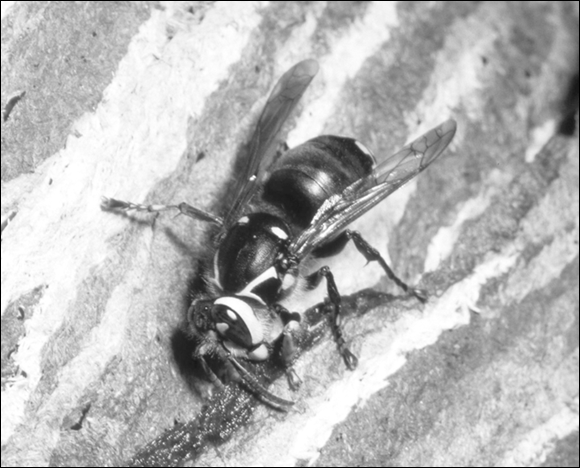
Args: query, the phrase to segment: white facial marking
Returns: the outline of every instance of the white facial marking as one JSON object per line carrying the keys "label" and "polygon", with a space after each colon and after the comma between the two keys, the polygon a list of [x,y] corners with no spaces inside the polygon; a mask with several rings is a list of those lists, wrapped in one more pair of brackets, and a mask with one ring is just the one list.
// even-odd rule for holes
{"label": "white facial marking", "polygon": [[280,228],[275,226],[270,228],[270,231],[277,237],[284,240],[288,238],[288,236],[286,232]]}
{"label": "white facial marking", "polygon": [[218,323],[217,322],[216,327],[218,331],[221,335],[225,335],[225,334],[229,328],[229,325],[225,323]]}
{"label": "white facial marking", "polygon": [[256,361],[262,361],[268,358],[268,351],[265,345],[263,344],[256,349],[248,354],[248,358],[251,360]]}
{"label": "white facial marking", "polygon": [[237,316],[232,310],[228,309],[227,312],[228,316],[232,321],[236,321],[237,320]]}
{"label": "white facial marking", "polygon": [[247,216],[243,216],[238,220],[237,224],[242,224],[240,225],[248,224],[249,222],[249,217]]}
{"label": "white facial marking", "polygon": [[255,345],[263,341],[263,332],[261,324],[258,320],[252,308],[244,301],[238,298],[229,296],[225,296],[217,299],[214,303],[216,305],[225,305],[228,309],[228,315],[233,321],[232,314],[237,319],[242,319],[250,333],[252,340],[252,344]]}

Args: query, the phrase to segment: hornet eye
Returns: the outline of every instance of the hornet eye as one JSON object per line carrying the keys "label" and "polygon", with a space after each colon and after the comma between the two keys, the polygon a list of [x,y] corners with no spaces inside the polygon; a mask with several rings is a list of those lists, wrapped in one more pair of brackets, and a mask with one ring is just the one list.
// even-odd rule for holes
{"label": "hornet eye", "polygon": [[244,300],[234,297],[224,297],[215,301],[211,315],[217,331],[225,338],[246,349],[251,349],[263,342],[263,334],[262,325],[258,320],[252,307]]}

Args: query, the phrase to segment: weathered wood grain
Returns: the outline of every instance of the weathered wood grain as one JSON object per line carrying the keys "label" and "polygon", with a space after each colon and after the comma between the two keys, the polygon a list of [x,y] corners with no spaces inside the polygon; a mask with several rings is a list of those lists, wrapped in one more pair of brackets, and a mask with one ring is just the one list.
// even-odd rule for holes
{"label": "weathered wood grain", "polygon": [[[578,54],[578,5],[570,2],[133,2],[112,6],[91,2],[18,2],[2,17],[2,109],[21,91],[26,91],[2,123],[2,215],[17,212],[2,234],[2,465],[7,466],[70,466],[179,463],[188,455],[196,465],[482,465],[537,465],[558,451],[558,444],[577,444],[578,410],[578,129],[567,137],[560,129],[577,106]],[[242,157],[251,129],[275,80],[293,64],[307,57],[318,59],[321,69],[283,135],[291,147],[322,132],[355,136],[376,153],[393,152],[408,140],[452,116],[459,123],[456,139],[439,162],[357,222],[355,227],[390,260],[399,276],[432,292],[424,308],[395,289],[376,266],[367,266],[353,248],[331,264],[350,309],[345,332],[361,363],[356,372],[346,371],[328,335],[302,355],[297,367],[305,385],[294,395],[281,377],[272,391],[298,401],[290,414],[277,414],[234,387],[211,398],[212,386],[180,370],[187,361],[174,335],[188,305],[188,284],[209,248],[206,226],[180,216],[126,218],[99,210],[101,195],[141,202],[190,203],[210,211],[224,204],[236,158]],[[567,103],[575,79],[575,105]],[[156,444],[152,452],[139,452],[149,442]],[[313,305],[322,292],[303,301]]]}

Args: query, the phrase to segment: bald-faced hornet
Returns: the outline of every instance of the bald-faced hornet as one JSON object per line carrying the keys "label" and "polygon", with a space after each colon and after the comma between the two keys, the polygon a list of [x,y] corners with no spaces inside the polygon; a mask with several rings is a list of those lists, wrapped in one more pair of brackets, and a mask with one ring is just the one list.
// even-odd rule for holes
{"label": "bald-faced hornet", "polygon": [[107,198],[103,198],[103,208],[109,210],[157,212],[170,209],[218,225],[218,231],[214,239],[216,248],[207,280],[207,291],[196,294],[188,310],[187,326],[189,335],[195,343],[194,355],[213,382],[241,381],[263,400],[274,407],[282,409],[293,403],[271,394],[239,360],[264,361],[272,354],[273,344],[281,340],[281,357],[290,375],[295,352],[291,332],[301,315],[289,312],[280,303],[295,290],[299,277],[301,288],[314,289],[324,278],[328,295],[324,310],[329,314],[332,333],[344,362],[350,370],[356,367],[357,359],[347,346],[340,327],[341,299],[331,271],[326,265],[304,275],[303,261],[307,258],[324,258],[339,253],[350,239],[368,261],[376,261],[399,287],[422,301],[426,300],[426,292],[408,286],[394,274],[380,254],[364,240],[358,232],[346,229],[348,225],[430,165],[450,143],[456,130],[455,121],[448,120],[389,157],[376,159],[370,151],[355,139],[328,135],[314,138],[279,155],[276,151],[276,138],[283,124],[318,71],[318,63],[313,60],[305,60],[295,65],[283,75],[274,88],[259,119],[250,144],[249,160],[234,190],[234,203],[223,218],[184,203],[177,205],[144,205]]}

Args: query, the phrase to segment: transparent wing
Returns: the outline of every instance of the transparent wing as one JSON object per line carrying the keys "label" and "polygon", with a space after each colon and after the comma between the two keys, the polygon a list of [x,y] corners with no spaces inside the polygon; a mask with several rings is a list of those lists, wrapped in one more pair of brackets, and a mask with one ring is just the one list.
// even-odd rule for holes
{"label": "transparent wing", "polygon": [[352,222],[417,175],[427,167],[441,154],[451,141],[456,131],[456,121],[449,120],[434,128],[376,166],[371,174],[356,181],[346,188],[342,193],[331,197],[321,206],[310,225],[290,246],[289,253],[299,261],[342,231]]}
{"label": "transparent wing", "polygon": [[282,76],[274,88],[262,112],[253,135],[250,148],[250,159],[241,176],[237,178],[238,184],[235,190],[234,203],[225,219],[224,231],[238,219],[243,209],[253,196],[263,176],[262,172],[271,164],[275,151],[274,142],[283,124],[318,71],[318,63],[314,60],[310,59],[297,63]]}

